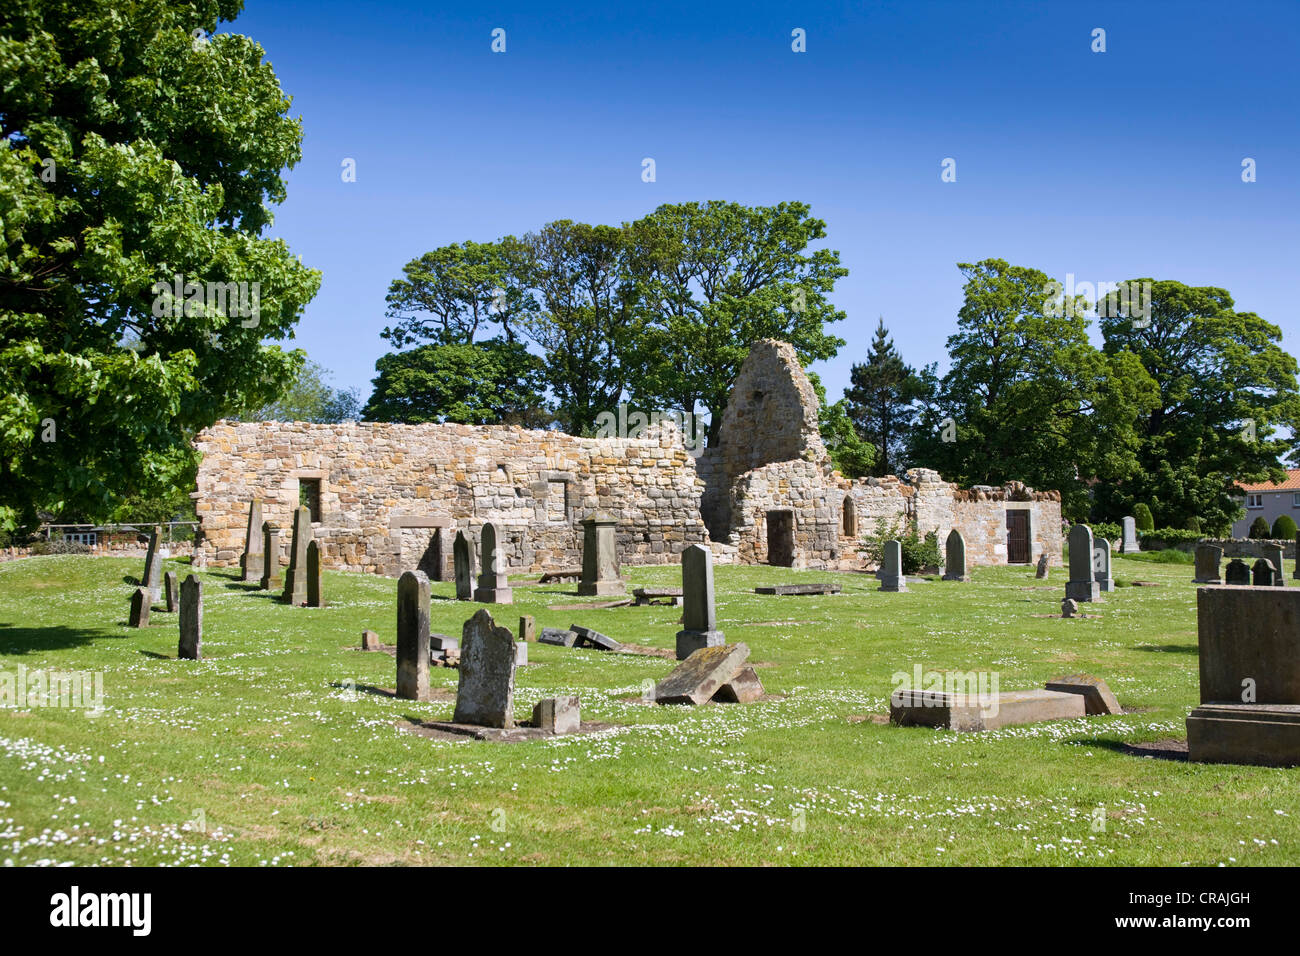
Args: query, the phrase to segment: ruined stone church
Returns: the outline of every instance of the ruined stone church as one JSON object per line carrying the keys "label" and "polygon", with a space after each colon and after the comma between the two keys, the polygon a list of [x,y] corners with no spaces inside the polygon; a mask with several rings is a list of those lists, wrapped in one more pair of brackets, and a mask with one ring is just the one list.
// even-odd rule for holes
{"label": "ruined stone church", "polygon": [[198,548],[207,564],[236,565],[243,550],[249,503],[261,498],[265,520],[286,529],[298,504],[307,504],[324,562],[333,568],[391,575],[418,567],[435,580],[451,579],[452,542],[458,529],[475,539],[484,522],[496,523],[511,571],[540,571],[581,564],[582,520],[598,510],[616,514],[619,557],[625,565],[674,563],[685,546],[706,543],[719,561],[839,570],[862,569],[861,537],[874,532],[880,519],[896,529],[914,521],[921,533],[962,531],[970,564],[1031,563],[1045,550],[1057,562],[1062,545],[1059,492],[1036,492],[1018,483],[961,490],[930,470],[914,469],[904,477],[847,479],[834,469],[818,430],[819,401],[791,346],[774,339],[755,342],[733,385],[716,442],[694,458],[670,422],[635,438],[586,438],[509,426],[218,422],[195,439],[202,458],[197,477]]}

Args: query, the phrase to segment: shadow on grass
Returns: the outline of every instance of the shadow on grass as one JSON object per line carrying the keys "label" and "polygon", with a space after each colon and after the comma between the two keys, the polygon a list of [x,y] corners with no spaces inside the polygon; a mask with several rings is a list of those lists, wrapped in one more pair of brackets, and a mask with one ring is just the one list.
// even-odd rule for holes
{"label": "shadow on grass", "polygon": [[1141,743],[1128,743],[1121,741],[1097,738],[1089,738],[1081,739],[1075,738],[1068,741],[1069,745],[1090,747],[1108,750],[1129,756],[1185,762],[1188,758],[1186,742],[1172,739]]}
{"label": "shadow on grass", "polygon": [[26,627],[0,622],[0,652],[18,654],[80,647],[90,644],[94,639],[109,636],[100,632],[66,627],[61,625],[42,627]]}
{"label": "shadow on grass", "polygon": [[174,660],[174,656],[141,649],[139,653],[150,658],[162,660]]}
{"label": "shadow on grass", "polygon": [[352,690],[356,692],[363,693],[395,699],[397,696],[395,690],[364,683],[347,684],[343,682],[335,681],[330,683],[329,687],[340,690]]}
{"label": "shadow on grass", "polygon": [[1197,654],[1200,648],[1196,644],[1186,645],[1162,644],[1164,645],[1138,644],[1135,649],[1148,652],[1163,652],[1174,653]]}

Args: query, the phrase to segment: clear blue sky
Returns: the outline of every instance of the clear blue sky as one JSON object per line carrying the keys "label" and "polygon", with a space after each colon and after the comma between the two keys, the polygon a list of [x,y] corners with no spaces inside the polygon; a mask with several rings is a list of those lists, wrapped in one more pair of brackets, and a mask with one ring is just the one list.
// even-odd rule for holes
{"label": "clear blue sky", "polygon": [[[1300,2],[885,2],[807,6],[799,3],[461,4],[253,0],[230,28],[258,39],[305,124],[304,159],[289,175],[289,199],[279,207],[274,231],[325,278],[292,343],[335,373],[333,384],[369,394],[374,362],[384,351],[384,291],[406,261],[442,244],[522,233],[557,218],[613,224],[637,218],[664,202],[721,199],[753,204],[808,201],[849,271],[832,297],[848,318],[832,328],[848,343],[836,358],[815,367],[837,398],[882,315],[907,362],[946,364],[945,340],[954,330],[963,284],[955,263],[995,257],[1092,282],[1143,276],[1228,288],[1238,305],[1282,327],[1284,348],[1300,354],[1295,286],[1300,252]],[[341,182],[342,158],[356,158],[358,182]],[[491,53],[491,30],[506,29],[507,52]],[[641,182],[641,160],[656,159],[657,183]],[[806,30],[807,53],[791,52],[791,30]],[[957,161],[957,182],[940,182],[945,157]],[[1240,180],[1245,156],[1257,161],[1257,182]],[[1092,53],[1092,30],[1106,29],[1106,53]]]}

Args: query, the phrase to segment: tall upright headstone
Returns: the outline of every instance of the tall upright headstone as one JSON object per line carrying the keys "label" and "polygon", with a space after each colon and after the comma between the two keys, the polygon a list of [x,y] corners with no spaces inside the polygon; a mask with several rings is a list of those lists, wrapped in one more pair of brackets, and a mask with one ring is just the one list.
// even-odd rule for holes
{"label": "tall upright headstone", "polygon": [[463,627],[460,652],[457,696],[453,722],[498,728],[515,727],[513,698],[517,655],[515,637],[508,628],[497,626],[487,609],[479,609]]}
{"label": "tall upright headstone", "polygon": [[168,571],[163,574],[164,586],[165,609],[167,613],[176,613],[178,605],[178,574],[174,571]]}
{"label": "tall upright headstone", "polygon": [[129,627],[140,628],[148,627],[151,605],[148,589],[144,587],[137,587],[132,594],[129,619]]}
{"label": "tall upright headstone", "polygon": [[282,583],[280,560],[281,549],[279,528],[268,521],[263,521],[264,567],[259,587],[263,590],[273,590],[280,587]]}
{"label": "tall upright headstone", "polygon": [[307,599],[307,549],[312,537],[310,508],[301,505],[294,513],[289,566],[287,570],[282,601],[296,606],[305,604]]}
{"label": "tall upright headstone", "polygon": [[684,660],[700,648],[724,645],[725,641],[724,633],[717,629],[714,596],[714,577],[711,551],[703,545],[691,545],[682,552],[683,629],[676,634],[676,659]]}
{"label": "tall upright headstone", "polygon": [[1221,584],[1220,567],[1223,551],[1222,547],[1201,543],[1195,548],[1195,567],[1193,583],[1202,584]]}
{"label": "tall upright headstone", "polygon": [[453,552],[454,574],[457,600],[468,601],[473,598],[475,572],[474,551],[472,544],[463,530],[457,532],[453,545]]}
{"label": "tall upright headstone", "polygon": [[262,504],[260,498],[254,498],[250,504],[246,535],[246,544],[245,551],[241,559],[243,581],[252,582],[259,581],[263,573],[264,557],[264,540],[262,532]]}
{"label": "tall upright headstone", "polygon": [[324,606],[322,586],[322,574],[319,542],[313,539],[308,543],[306,563],[306,606],[319,608]]}
{"label": "tall upright headstone", "polygon": [[160,553],[160,527],[154,526],[151,532],[147,550],[144,571],[140,584],[148,589],[150,602],[155,602],[159,599],[161,592],[161,563],[162,557]]}
{"label": "tall upright headstone", "polygon": [[906,578],[902,571],[901,541],[894,539],[884,542],[883,557],[882,565],[878,573],[878,577],[881,582],[879,590],[889,592],[907,592]]}
{"label": "tall upright headstone", "polygon": [[1104,538],[1098,538],[1094,540],[1093,551],[1093,568],[1094,578],[1101,592],[1114,592],[1115,586],[1111,571],[1111,546],[1109,540]]}
{"label": "tall upright headstone", "polygon": [[1036,568],[1036,579],[1047,579],[1049,572],[1049,557],[1048,553],[1045,549],[1039,557]]}
{"label": "tall upright headstone", "polygon": [[1071,527],[1068,537],[1069,553],[1069,578],[1066,585],[1066,597],[1081,602],[1100,601],[1100,588],[1094,576],[1093,563],[1093,535],[1090,527],[1084,524],[1076,524]]}
{"label": "tall upright headstone", "polygon": [[201,660],[202,617],[202,582],[193,574],[189,574],[180,587],[180,597],[178,659]]}
{"label": "tall upright headstone", "polygon": [[430,635],[430,589],[428,577],[421,571],[405,571],[398,581],[397,618],[397,677],[396,695],[400,698],[420,701],[427,700],[429,695]]}
{"label": "tall upright headstone", "polygon": [[1243,561],[1237,558],[1233,558],[1226,567],[1224,575],[1224,585],[1243,586],[1251,585],[1251,570]]}
{"label": "tall upright headstone", "polygon": [[499,535],[495,524],[489,522],[483,526],[481,534],[481,551],[482,569],[474,595],[474,601],[482,603],[510,604],[514,601],[506,572],[504,555],[499,544]]}
{"label": "tall upright headstone", "polygon": [[945,550],[945,572],[943,576],[943,580],[966,582],[971,580],[967,570],[966,547],[963,535],[954,527],[947,536]]}
{"label": "tall upright headstone", "polygon": [[1127,516],[1122,519],[1122,530],[1121,553],[1128,554],[1137,552],[1140,548],[1137,538],[1135,518],[1131,516]]}
{"label": "tall upright headstone", "polygon": [[1284,570],[1285,562],[1283,546],[1268,544],[1261,548],[1262,557],[1272,564],[1274,574],[1273,579],[1273,586],[1285,587],[1285,577]]}
{"label": "tall upright headstone", "polygon": [[620,570],[617,554],[616,532],[617,516],[603,512],[597,512],[583,521],[584,539],[582,562],[582,576],[578,588],[578,594],[586,596],[595,595],[606,596],[626,594],[626,583],[619,578]]}

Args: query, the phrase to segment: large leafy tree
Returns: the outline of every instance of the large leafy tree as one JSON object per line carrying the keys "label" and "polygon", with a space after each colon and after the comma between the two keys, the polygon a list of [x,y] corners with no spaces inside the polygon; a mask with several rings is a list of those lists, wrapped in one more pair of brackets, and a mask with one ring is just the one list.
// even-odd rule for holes
{"label": "large leafy tree", "polygon": [[879,476],[895,473],[903,463],[907,441],[919,415],[922,401],[928,394],[926,381],[905,363],[895,347],[881,318],[866,363],[854,363],[851,369],[851,385],[845,392],[845,411],[862,438],[875,446],[877,451],[870,473]]}
{"label": "large leafy tree", "polygon": [[498,338],[476,343],[430,344],[379,358],[373,393],[362,414],[366,420],[410,423],[449,422],[468,424],[516,424],[528,427],[544,427],[552,421],[543,396],[546,381],[542,359],[529,353],[522,344]]}
{"label": "large leafy tree", "polygon": [[[80,0],[10,0],[0,8],[0,492],[0,524],[27,523],[40,508],[103,517],[125,496],[157,494],[194,468],[193,434],[222,415],[275,397],[295,373],[302,356],[265,342],[287,337],[319,283],[319,275],[301,264],[281,241],[264,238],[273,205],[286,197],[281,172],[300,158],[301,129],[260,46],[246,36],[213,32],[240,12],[241,0]],[[254,314],[236,313],[225,299],[191,295],[189,283],[260,285]],[[179,276],[185,304],[177,309],[155,283],[172,284]]]}
{"label": "large leafy tree", "polygon": [[245,411],[238,416],[245,421],[297,421],[317,423],[333,423],[358,420],[360,416],[360,399],[355,389],[335,389],[326,380],[331,374],[318,364],[307,360],[299,370],[295,378],[276,400]]}
{"label": "large leafy tree", "polygon": [[1278,425],[1300,435],[1300,395],[1297,391],[1297,361],[1280,347],[1281,329],[1253,313],[1237,311],[1227,290],[1211,287],[1191,287],[1177,281],[1144,279],[1128,282],[1128,288],[1151,282],[1150,315],[1132,315],[1132,308],[1121,308],[1100,319],[1106,355],[1138,361],[1156,385],[1158,400],[1137,419],[1139,468],[1120,484],[1097,489],[1108,518],[1130,513],[1134,502],[1149,504],[1157,526],[1182,527],[1189,518],[1198,517],[1208,529],[1225,530],[1241,512],[1234,490],[1235,483],[1283,478],[1279,460],[1290,444],[1277,433]]}
{"label": "large leafy tree", "polygon": [[658,403],[694,414],[697,402],[710,410],[710,441],[715,440],[732,384],[754,341],[771,336],[791,343],[803,364],[832,357],[844,341],[826,333],[825,325],[845,317],[827,300],[836,280],[847,274],[834,250],[809,250],[809,245],[825,237],[825,222],[812,217],[807,203],[788,202],[769,207],[751,207],[731,202],[665,204],[631,226],[635,249],[634,270],[639,279],[638,288],[655,320],[646,331],[634,393],[645,405]]}
{"label": "large leafy tree", "polygon": [[969,484],[998,484],[1015,479],[1038,488],[1061,490],[1067,515],[1085,518],[1090,502],[1087,487],[1092,478],[1104,483],[1128,479],[1138,470],[1135,420],[1155,403],[1155,385],[1132,354],[1105,355],[1088,342],[1083,299],[1053,308],[1051,285],[1043,272],[991,259],[958,266],[967,279],[957,332],[947,340],[952,363],[914,432],[910,452],[914,462],[938,469],[947,479]]}

